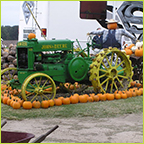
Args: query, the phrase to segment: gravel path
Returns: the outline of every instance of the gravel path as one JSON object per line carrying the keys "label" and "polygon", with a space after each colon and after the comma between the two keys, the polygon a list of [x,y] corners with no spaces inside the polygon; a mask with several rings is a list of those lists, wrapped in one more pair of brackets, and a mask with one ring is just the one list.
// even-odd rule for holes
{"label": "gravel path", "polygon": [[8,120],[6,125],[1,130],[10,131],[25,132],[34,134],[35,138],[31,139],[30,142],[31,142],[36,138],[44,134],[56,125],[60,127],[57,129],[46,138],[42,143],[143,143],[143,113],[140,114],[133,114],[125,115],[120,117],[112,118],[103,118],[99,119],[87,117],[88,118],[62,119],[56,119],[58,118],[50,119],[27,119],[20,121],[12,120]]}

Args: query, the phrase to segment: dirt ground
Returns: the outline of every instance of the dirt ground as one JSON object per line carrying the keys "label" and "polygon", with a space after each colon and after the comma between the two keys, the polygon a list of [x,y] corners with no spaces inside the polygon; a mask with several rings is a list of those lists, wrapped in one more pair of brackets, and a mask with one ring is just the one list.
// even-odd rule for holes
{"label": "dirt ground", "polygon": [[60,119],[56,119],[58,118],[50,119],[26,119],[21,121],[11,120],[7,120],[7,124],[2,128],[2,130],[7,131],[11,131],[24,132],[31,133],[35,135],[35,138],[30,139],[30,143],[38,137],[44,134],[58,124],[59,128],[57,129],[52,133],[43,141],[40,143],[143,143],[143,116],[142,112],[141,114],[133,114],[125,115],[120,117],[112,118],[103,118],[99,119],[87,117],[88,118],[82,118]]}

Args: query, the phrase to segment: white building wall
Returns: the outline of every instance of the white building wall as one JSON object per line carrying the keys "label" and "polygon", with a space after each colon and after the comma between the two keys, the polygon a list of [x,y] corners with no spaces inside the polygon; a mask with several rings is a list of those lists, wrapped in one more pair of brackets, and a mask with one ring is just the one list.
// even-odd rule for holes
{"label": "white building wall", "polygon": [[[95,30],[99,27],[101,27],[99,23],[95,20],[90,20],[80,19],[79,15],[80,13],[80,2],[78,1],[37,1],[37,15],[36,13],[36,9],[34,9],[34,15],[37,19],[37,21],[41,28],[47,28],[47,35],[46,39],[50,39],[54,38],[59,39],[66,39],[75,40],[77,39],[86,41],[87,39],[87,33],[91,31]],[[20,13],[19,32],[19,40],[23,40],[23,29],[26,28],[32,28],[32,26],[35,30],[35,23],[31,15],[30,18],[27,24],[25,22],[24,15],[22,10],[22,6],[23,2],[21,4]],[[41,33],[37,26],[36,27],[36,35],[39,40],[43,40],[45,38],[41,37]],[[36,7],[36,3],[35,1],[35,5]]]}

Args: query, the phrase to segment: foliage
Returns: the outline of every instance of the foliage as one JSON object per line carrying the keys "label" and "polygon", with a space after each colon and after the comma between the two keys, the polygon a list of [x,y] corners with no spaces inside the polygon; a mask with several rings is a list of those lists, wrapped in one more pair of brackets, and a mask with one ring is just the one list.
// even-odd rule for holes
{"label": "foliage", "polygon": [[11,26],[13,27],[9,26],[1,26],[1,36],[3,40],[18,40],[18,26]]}

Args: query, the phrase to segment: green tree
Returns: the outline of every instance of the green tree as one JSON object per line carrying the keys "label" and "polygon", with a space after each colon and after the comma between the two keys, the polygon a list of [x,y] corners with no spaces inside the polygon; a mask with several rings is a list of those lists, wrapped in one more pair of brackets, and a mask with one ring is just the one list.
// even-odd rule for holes
{"label": "green tree", "polygon": [[1,26],[1,37],[5,40],[18,40],[18,26],[11,26],[13,27],[9,26]]}

